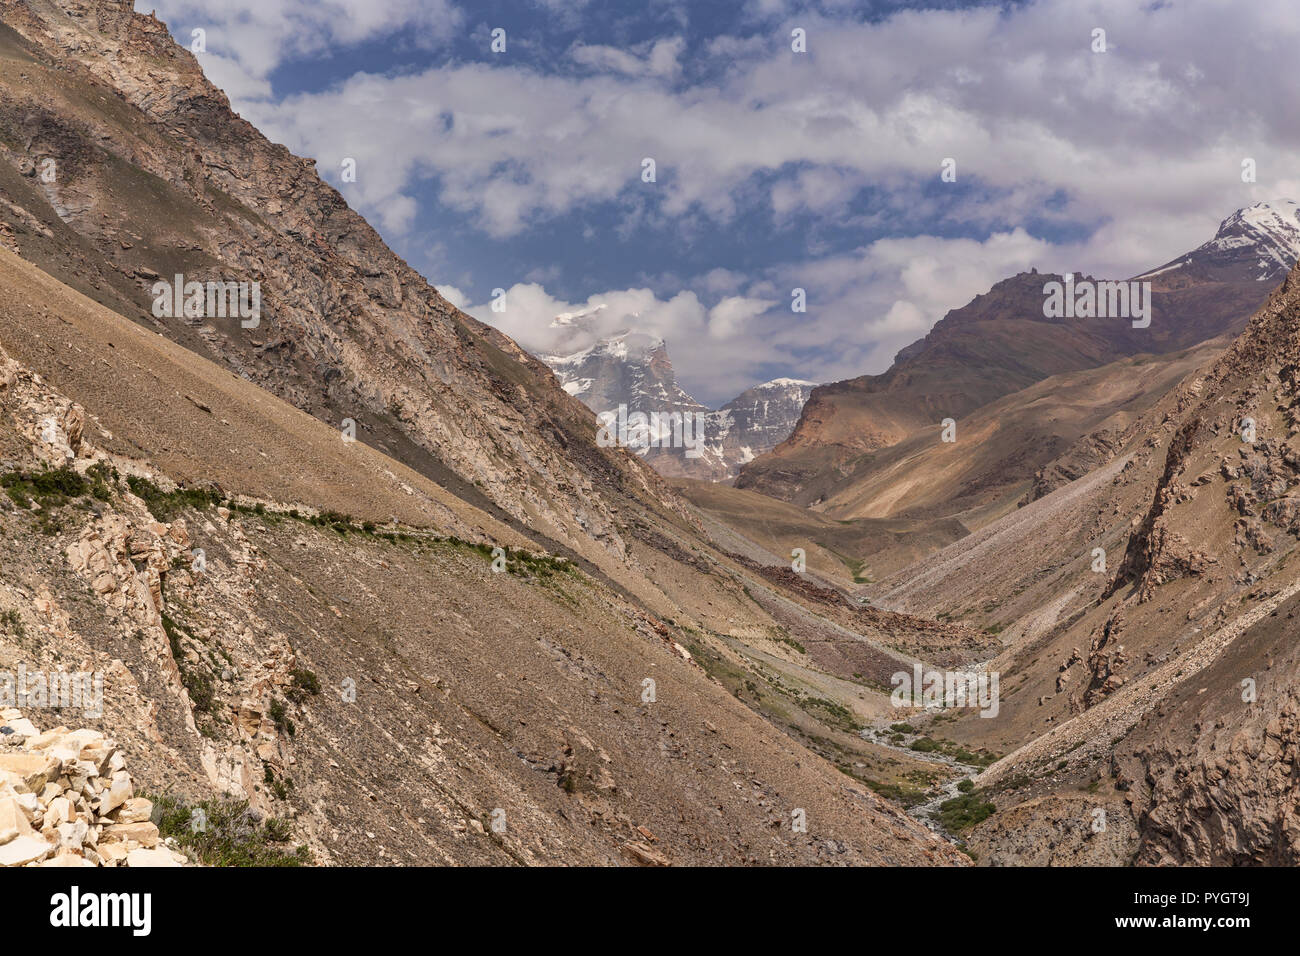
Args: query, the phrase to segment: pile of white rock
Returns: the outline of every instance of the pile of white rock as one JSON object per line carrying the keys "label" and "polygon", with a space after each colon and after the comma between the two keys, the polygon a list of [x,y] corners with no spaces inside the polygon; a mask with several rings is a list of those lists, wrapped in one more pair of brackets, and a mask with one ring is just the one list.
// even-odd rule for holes
{"label": "pile of white rock", "polygon": [[132,781],[115,743],[95,730],[57,727],[41,734],[16,708],[0,708],[0,866],[182,866],[189,862],[171,843],[160,838],[151,801],[135,796]]}

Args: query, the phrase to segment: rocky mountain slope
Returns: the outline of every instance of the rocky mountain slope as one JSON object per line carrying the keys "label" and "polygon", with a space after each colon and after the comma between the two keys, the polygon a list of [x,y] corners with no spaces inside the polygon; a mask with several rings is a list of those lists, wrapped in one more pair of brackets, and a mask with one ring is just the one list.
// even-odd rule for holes
{"label": "rocky mountain slope", "polygon": [[880,580],[1114,460],[1127,428],[1187,376],[1211,363],[1230,343],[1222,338],[1165,356],[1136,356],[1093,369],[1058,374],[975,410],[957,423],[953,442],[944,442],[940,426],[930,426],[895,444],[864,455],[819,478],[808,487],[821,493],[812,508],[804,508],[746,489],[718,490],[681,482],[678,490],[703,510],[777,555],[802,547],[816,573],[852,591],[860,584]]}
{"label": "rocky mountain slope", "polygon": [[[2,0],[0,19],[0,423],[0,670],[100,675],[104,707],[66,723],[117,740],[138,793],[163,810],[155,827],[198,863],[874,863],[961,864],[967,859],[881,795],[930,769],[856,734],[861,721],[884,710],[873,683],[912,660],[908,647],[943,645],[949,631],[903,615],[861,619],[845,600],[769,574],[706,538],[702,518],[634,454],[597,445],[595,416],[508,338],[456,311],[392,253],[311,167],[244,124],[160,23],[115,0]],[[154,315],[154,283],[177,274],[196,281],[259,281],[264,308],[255,326],[210,313]],[[237,854],[183,826],[199,809],[243,840]],[[32,781],[2,778],[0,795],[31,812]]]}
{"label": "rocky mountain slope", "polygon": [[[983,865],[1294,864],[1300,844],[1294,810],[1298,787],[1288,767],[1300,742],[1293,641],[1300,598],[1295,511],[1300,465],[1300,273],[1293,268],[1236,338],[1211,339],[1194,348],[1055,375],[976,409],[958,421],[954,442],[943,442],[936,426],[853,460],[818,487],[814,512],[741,489],[681,488],[709,515],[709,533],[775,566],[792,547],[806,547],[810,569],[876,607],[981,629],[998,641],[974,666],[1001,679],[998,714],[937,706],[865,732],[880,743],[939,755],[967,779],[931,785],[912,812],[958,836]],[[1206,246],[1164,281],[1213,291],[1213,270],[1231,268],[1255,284],[1264,255],[1227,263],[1218,256],[1230,242]],[[1243,220],[1273,215],[1256,211],[1227,221],[1219,236],[1231,238]],[[938,664],[933,648],[917,654]]]}
{"label": "rocky mountain slope", "polygon": [[[901,351],[886,373],[820,386],[812,394],[793,433],[772,452],[743,467],[736,484],[806,506],[820,500],[845,471],[856,471],[863,456],[910,438],[948,418],[960,420],[974,410],[1053,375],[1096,367],[1144,352],[1158,355],[1178,351],[1225,333],[1236,333],[1300,253],[1300,236],[1293,202],[1280,200],[1243,209],[1224,221],[1214,239],[1171,264],[1136,278],[1151,283],[1151,324],[1135,329],[1128,318],[1045,318],[1044,285],[1063,277],[1030,272],[1005,279],[967,305],[946,314],[923,339]],[[1096,281],[1094,277],[1078,276],[1074,282]]]}
{"label": "rocky mountain slope", "polygon": [[1300,430],[1296,369],[1300,362],[1300,275],[1294,269],[1227,352],[1188,377],[1112,439],[1115,451],[1106,463],[871,588],[884,605],[994,627],[1004,647],[986,666],[1000,672],[1004,693],[997,720],[957,716],[943,731],[967,747],[985,747],[1007,755],[973,778],[978,799],[993,803],[997,812],[973,829],[968,842],[982,860],[998,863],[1289,864],[1296,863],[1295,778],[1287,767],[1297,743],[1294,636],[1300,581],[1294,559],[1298,537],[1293,513],[1300,468],[1295,446]]}
{"label": "rocky mountain slope", "polygon": [[[668,523],[645,527],[663,540],[658,550],[633,542],[661,585],[657,602],[640,600],[585,563],[542,552],[523,534],[375,449],[354,441],[235,375],[104,308],[8,253],[0,252],[0,342],[17,355],[0,358],[0,529],[7,545],[0,575],[0,672],[99,674],[103,689],[100,711],[64,710],[64,720],[115,739],[130,765],[134,790],[170,810],[157,822],[198,863],[231,863],[183,825],[199,809],[261,842],[240,849],[240,859],[366,864],[956,863],[960,855],[772,723],[698,662],[727,660],[726,674],[745,674],[744,641],[776,651],[775,625],[732,576],[745,573]],[[24,803],[35,790],[31,780],[0,776],[0,795]],[[786,647],[784,668],[797,669],[795,653]]]}
{"label": "rocky mountain slope", "polygon": [[[457,311],[401,260],[315,171],[312,163],[276,146],[231,111],[226,97],[206,80],[193,56],[170,38],[163,24],[114,1],[5,0],[0,10],[0,215],[9,246],[63,281],[340,429],[354,427],[356,436],[547,542],[572,549],[616,574],[627,564],[627,545],[615,513],[628,493],[678,507],[650,471],[620,452],[596,448],[591,413],[564,393],[546,368],[503,335]],[[231,316],[154,316],[154,282],[178,275],[186,281],[260,282],[262,315],[254,328]]]}
{"label": "rocky mountain slope", "polygon": [[790,434],[814,385],[807,382],[784,378],[756,385],[714,411],[695,400],[678,385],[664,339],[628,331],[567,355],[544,355],[540,358],[554,370],[564,389],[597,413],[616,412],[621,405],[634,412],[699,416],[695,447],[688,448],[672,441],[666,429],[631,431],[629,445],[661,474],[712,481],[732,480],[743,465],[776,446]]}

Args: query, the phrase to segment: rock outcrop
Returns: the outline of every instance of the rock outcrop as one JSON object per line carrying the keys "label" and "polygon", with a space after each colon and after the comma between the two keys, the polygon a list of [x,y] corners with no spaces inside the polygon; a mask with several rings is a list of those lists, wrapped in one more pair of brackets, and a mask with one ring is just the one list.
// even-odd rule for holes
{"label": "rock outcrop", "polygon": [[122,752],[98,731],[57,726],[42,733],[16,708],[0,708],[0,866],[85,867],[89,866],[174,867],[190,863],[184,853],[160,838],[152,801],[137,795]]}

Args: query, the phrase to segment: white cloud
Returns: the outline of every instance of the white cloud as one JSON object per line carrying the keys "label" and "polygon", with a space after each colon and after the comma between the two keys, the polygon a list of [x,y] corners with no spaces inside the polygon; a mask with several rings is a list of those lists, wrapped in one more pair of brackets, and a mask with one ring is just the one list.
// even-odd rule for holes
{"label": "white cloud", "polygon": [[416,46],[434,46],[450,38],[463,24],[463,14],[450,0],[255,0],[225,0],[217,5],[206,0],[135,0],[140,12],[156,11],[188,48],[190,29],[205,29],[207,52],[198,56],[207,74],[239,104],[269,95],[268,77],[275,68],[289,58],[319,54],[335,46],[354,44],[400,32]]}
{"label": "white cloud", "polygon": [[685,46],[685,40],[679,36],[644,43],[630,50],[604,45],[589,45],[578,43],[569,52],[569,57],[576,63],[596,70],[634,77],[654,77],[671,79],[680,74],[681,68],[678,60]]}
{"label": "white cloud", "polygon": [[468,298],[460,289],[453,285],[442,283],[432,283],[440,294],[450,303],[455,307],[461,309],[465,308],[468,304]]}
{"label": "white cloud", "polygon": [[769,300],[739,296],[731,296],[723,299],[709,311],[708,322],[708,333],[711,338],[717,340],[728,340],[745,335],[748,331],[747,327],[752,319],[768,310],[774,303]]}
{"label": "white cloud", "polygon": [[[470,314],[501,329],[533,352],[566,354],[587,347],[598,339],[629,329],[664,337],[680,383],[698,399],[718,406],[764,377],[773,365],[808,381],[832,381],[886,368],[897,350],[925,335],[933,321],[982,292],[1007,275],[1030,268],[1054,252],[1051,246],[1021,230],[995,234],[984,241],[927,237],[879,240],[853,254],[784,265],[736,293],[731,275],[714,271],[699,278],[700,288],[724,291],[711,306],[691,289],[662,298],[646,287],[596,293],[583,302],[569,302],[553,296],[539,283],[519,283],[507,290],[505,313],[493,312],[488,303],[466,307]],[[563,313],[588,312],[605,306],[578,326],[552,326],[555,317]],[[790,309],[792,288],[806,289],[809,311],[796,315]]]}
{"label": "white cloud", "polygon": [[[628,49],[582,44],[555,52],[570,63],[562,76],[515,65],[458,63],[405,76],[356,75],[334,88],[273,103],[253,99],[247,112],[270,134],[334,170],[345,156],[358,159],[358,179],[347,195],[391,233],[410,228],[423,182],[434,182],[440,200],[490,237],[511,237],[610,200],[626,211],[617,235],[647,224],[672,226],[686,248],[700,222],[726,225],[758,203],[768,205],[779,227],[806,213],[825,224],[908,235],[874,242],[857,253],[820,258],[812,236],[805,261],[766,267],[751,276],[713,267],[706,248],[689,248],[699,276],[665,299],[644,288],[592,294],[617,319],[664,336],[688,389],[725,401],[770,362],[799,377],[824,380],[883,370],[897,350],[1002,276],[1027,267],[1125,277],[1159,264],[1207,239],[1220,218],[1251,201],[1298,194],[1300,176],[1300,105],[1286,81],[1300,40],[1300,6],[1289,0],[1242,4],[1051,0],[955,10],[901,10],[875,23],[856,22],[838,0],[799,5],[783,0],[750,0],[752,35],[718,36],[701,53],[720,69],[701,72],[677,34]],[[240,39],[236,49],[209,38],[215,73],[233,63],[249,74],[239,96],[257,97],[271,65],[285,54],[379,34],[398,22],[443,35],[459,18],[444,0],[429,9],[414,0],[373,6],[362,1],[237,0],[221,22]],[[551,316],[582,305],[555,300],[538,281],[512,286],[508,315],[482,314],[530,347],[543,348]],[[1052,245],[1016,225],[1039,220],[1094,230],[1085,242]],[[850,212],[853,198],[867,185],[883,191],[883,206],[868,214]],[[809,314],[788,314],[789,288],[809,288]],[[809,53],[791,53],[788,33],[794,24],[807,29]],[[1242,184],[1239,163],[1248,156],[1258,160],[1259,184]],[[957,161],[958,183],[938,185],[940,160]],[[162,0],[164,6],[202,16],[199,0]],[[640,183],[641,159],[658,163],[659,183]],[[1091,33],[1106,28],[1109,53],[1091,52]],[[985,240],[940,238],[926,231],[988,233]],[[534,0],[555,10],[575,9],[556,0]],[[756,313],[753,300],[779,303]]]}
{"label": "white cloud", "polygon": [[[1300,164],[1299,108],[1282,85],[1300,29],[1300,6],[1279,0],[1224,10],[1213,5],[1139,7],[1114,0],[1084,12],[1066,0],[1050,0],[1010,9],[902,11],[877,24],[858,24],[805,14],[811,52],[790,54],[781,25],[765,43],[761,37],[733,43],[734,62],[720,81],[681,88],[664,87],[664,72],[679,69],[680,37],[632,50],[578,45],[570,54],[599,72],[584,77],[545,75],[517,66],[456,65],[401,77],[356,76],[337,89],[295,98],[259,114],[295,146],[323,158],[367,147],[383,166],[359,197],[366,203],[409,190],[416,176],[438,175],[445,203],[474,217],[488,234],[502,238],[606,199],[662,198],[659,215],[730,221],[758,172],[780,173],[766,200],[779,218],[806,211],[834,217],[862,185],[934,182],[944,156],[957,159],[959,189],[978,182],[994,191],[974,198],[961,210],[968,223],[1016,222],[1063,195],[1056,216],[1095,223],[1199,212],[1159,236],[1161,244],[1130,269],[1177,253],[1227,211],[1278,192],[1278,182]],[[1243,187],[1238,174],[1242,155],[1259,158],[1259,190]],[[649,155],[659,164],[659,183],[642,190],[639,161]],[[1106,23],[1111,52],[1091,53],[1091,28]]]}

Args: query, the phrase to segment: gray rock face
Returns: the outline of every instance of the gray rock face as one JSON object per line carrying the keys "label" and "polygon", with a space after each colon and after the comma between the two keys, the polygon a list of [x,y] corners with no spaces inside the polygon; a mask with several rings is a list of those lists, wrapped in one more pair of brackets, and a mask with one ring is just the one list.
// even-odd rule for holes
{"label": "gray rock face", "polygon": [[770,450],[790,435],[798,421],[803,408],[814,387],[815,383],[788,378],[779,378],[748,389],[729,402],[717,413],[719,434],[726,459],[737,467]]}
{"label": "gray rock face", "polygon": [[697,401],[677,385],[664,339],[634,332],[627,332],[601,341],[588,348],[566,356],[547,355],[540,358],[555,371],[566,393],[578,398],[597,413],[625,404],[632,410],[650,411],[707,412],[708,408]]}
{"label": "gray rock face", "polygon": [[598,414],[616,415],[621,405],[631,413],[698,416],[695,447],[684,446],[649,426],[639,432],[633,427],[629,444],[662,474],[716,481],[732,480],[741,466],[774,447],[792,432],[814,384],[784,377],[752,387],[717,410],[710,410],[678,386],[664,339],[639,333],[625,332],[568,355],[545,355],[540,358],[554,370],[566,392],[576,397]]}

